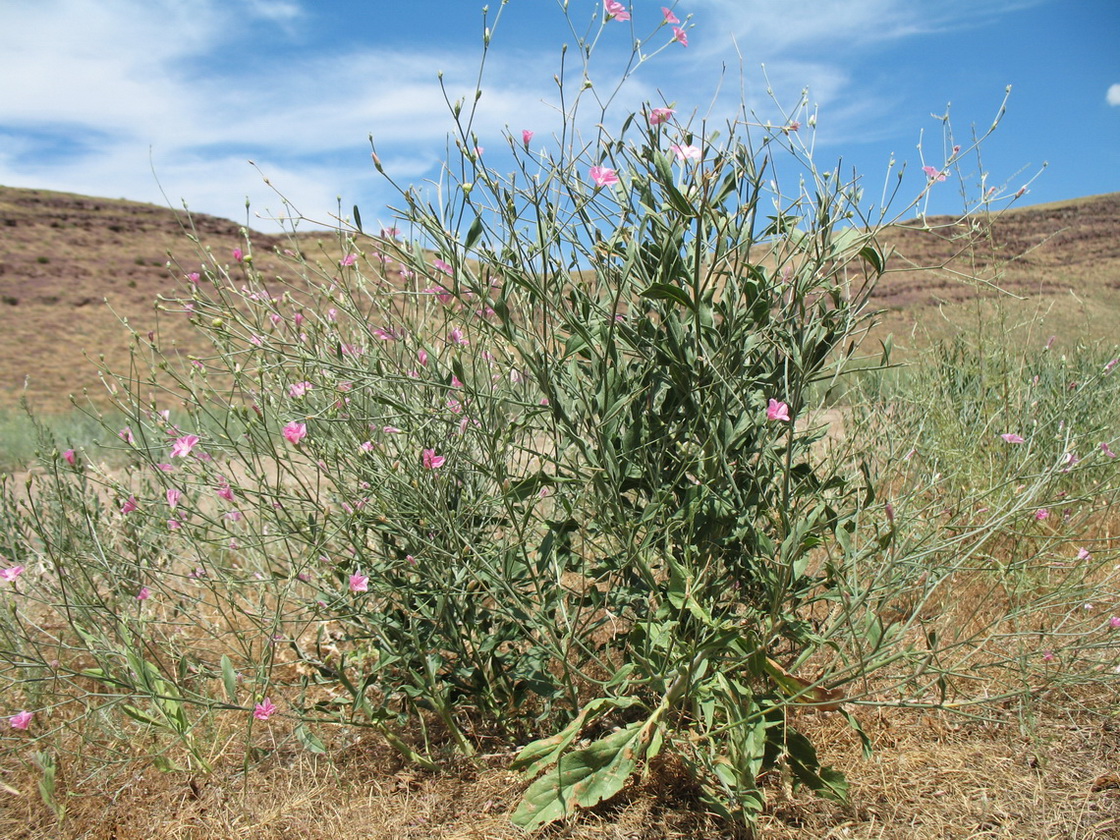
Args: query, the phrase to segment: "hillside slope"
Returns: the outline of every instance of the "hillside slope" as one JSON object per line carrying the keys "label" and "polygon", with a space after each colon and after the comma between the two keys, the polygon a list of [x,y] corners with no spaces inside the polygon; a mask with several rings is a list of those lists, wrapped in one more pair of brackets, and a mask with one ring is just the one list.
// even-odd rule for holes
{"label": "hillside slope", "polygon": [[[187,223],[202,244],[211,248],[219,262],[231,262],[231,249],[244,246],[243,231],[235,222],[202,215],[191,217],[152,205],[47,191],[0,187],[0,408],[11,407],[24,394],[43,411],[66,410],[69,394],[88,388],[94,397],[104,393],[93,364],[83,357],[103,354],[110,367],[119,369],[128,364],[128,343],[119,318],[125,318],[141,332],[159,328],[166,348],[174,340],[185,351],[200,349],[183,315],[158,314],[153,305],[158,295],[172,293],[184,272],[198,269],[200,247],[188,239]],[[1011,322],[1042,321],[1043,332],[1069,336],[1113,338],[1115,314],[1120,311],[1120,193],[1010,210],[991,224],[967,228],[946,217],[928,218],[929,231],[906,225],[889,232],[882,244],[894,252],[873,303],[884,311],[874,335],[892,333],[903,354],[978,318],[990,318],[996,300]],[[280,270],[279,262],[267,256],[289,242],[281,237],[251,234],[256,265],[268,274]],[[323,247],[325,260],[338,251],[329,232],[299,235],[298,248]],[[948,269],[929,269],[949,262]]]}

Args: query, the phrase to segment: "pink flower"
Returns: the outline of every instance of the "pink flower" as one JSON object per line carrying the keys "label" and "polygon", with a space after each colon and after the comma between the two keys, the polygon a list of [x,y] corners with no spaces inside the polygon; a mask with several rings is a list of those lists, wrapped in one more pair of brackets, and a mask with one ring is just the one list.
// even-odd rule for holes
{"label": "pink flower", "polygon": [[234,498],[234,494],[227,480],[223,476],[219,476],[220,483],[216,488],[216,493],[219,498],[232,502]]}
{"label": "pink flower", "polygon": [[1112,458],[1117,458],[1116,454],[1110,448],[1106,442],[1102,442],[1100,445],[1101,450],[1107,457]]}
{"label": "pink flower", "polygon": [[619,178],[615,170],[610,168],[596,165],[589,168],[589,176],[598,188],[619,183]]}
{"label": "pink flower", "polygon": [[448,335],[448,342],[454,344],[461,346],[469,345],[469,341],[465,338],[461,329],[455,326]]}
{"label": "pink flower", "polygon": [[453,275],[453,269],[451,265],[442,259],[437,258],[432,261],[432,265],[439,271],[448,275]]}
{"label": "pink flower", "polygon": [[533,131],[527,129],[522,131],[522,138],[523,144],[526,149],[528,148],[531,142],[534,135]]}
{"label": "pink flower", "polygon": [[1120,629],[1120,616],[1114,616],[1109,619],[1109,627],[1112,629]]}
{"label": "pink flower", "polygon": [[1040,508],[1035,512],[1034,517],[1036,521],[1042,521],[1050,517],[1050,511],[1046,508]]}
{"label": "pink flower", "polygon": [[191,452],[194,446],[199,443],[200,438],[195,435],[186,435],[176,439],[173,444],[170,457],[187,457]]}
{"label": "pink flower", "polygon": [[1006,443],[1017,444],[1025,442],[1025,439],[1016,433],[1005,433],[1000,436]]}
{"label": "pink flower", "polygon": [[422,453],[422,464],[427,469],[439,469],[445,462],[447,457],[437,455],[434,449],[424,449]]}
{"label": "pink flower", "polygon": [[1053,651],[1048,650],[1043,653],[1042,657],[1043,661],[1048,663],[1053,661],[1055,659],[1055,655]]}
{"label": "pink flower", "polygon": [[679,24],[680,20],[675,15],[671,9],[667,7],[661,7],[665,24]]}
{"label": "pink flower", "polygon": [[674,152],[679,160],[683,161],[687,159],[699,160],[702,155],[702,151],[698,146],[692,145],[686,145],[672,144],[669,149]]}
{"label": "pink flower", "polygon": [[307,434],[306,424],[293,421],[287,424],[283,430],[283,437],[290,443],[298,446],[302,440]]}
{"label": "pink flower", "polygon": [[62,453],[62,456],[67,463],[72,466],[76,463],[76,456],[74,450],[68,449]]}
{"label": "pink flower", "polygon": [[149,599],[151,595],[151,591],[149,587],[143,585],[136,595],[136,600],[143,601]]}
{"label": "pink flower", "polygon": [[351,592],[356,593],[368,591],[368,577],[357,573],[350,575],[349,582],[349,588]]}
{"label": "pink flower", "polygon": [[138,503],[135,497],[130,495],[126,501],[122,504],[121,511],[124,515],[130,513],[138,509]]}
{"label": "pink flower", "polygon": [[24,710],[9,718],[9,724],[12,729],[21,730],[27,730],[35,713]]}
{"label": "pink flower", "polygon": [[678,26],[674,26],[673,29],[674,36],[673,40],[680,42],[683,47],[687,47],[689,42],[687,35],[684,29]]}
{"label": "pink flower", "polygon": [[186,279],[193,284],[198,284],[200,281],[200,276],[199,272],[192,272],[186,275]]}
{"label": "pink flower", "polygon": [[278,711],[278,707],[274,705],[268,697],[265,697],[262,702],[256,704],[253,713],[253,717],[258,720],[266,721],[274,714]]}
{"label": "pink flower", "polygon": [[348,267],[352,266],[356,263],[357,259],[357,255],[352,253],[346,255],[340,262],[340,267]]}
{"label": "pink flower", "polygon": [[1111,372],[1120,362],[1120,358],[1117,358],[1110,361],[1104,366],[1103,371],[1106,374]]}
{"label": "pink flower", "polygon": [[25,567],[21,565],[17,565],[3,569],[0,569],[0,579],[10,583],[15,582],[18,577],[25,571]]}
{"label": "pink flower", "polygon": [[237,262],[242,262],[244,256],[242,250],[239,248],[234,248],[232,251],[232,255],[233,259]]}
{"label": "pink flower", "polygon": [[365,441],[360,444],[359,448],[363,452],[368,453],[373,451],[375,447],[372,441]]}
{"label": "pink flower", "polygon": [[785,422],[790,422],[789,408],[787,404],[770,397],[767,410],[767,419],[772,421],[777,420]]}
{"label": "pink flower", "polygon": [[620,21],[627,21],[631,19],[631,16],[622,3],[615,0],[604,0],[604,5],[608,20],[614,19]]}
{"label": "pink flower", "polygon": [[126,426],[118,432],[118,437],[130,444],[134,444],[134,437],[131,428]]}
{"label": "pink flower", "polygon": [[166,496],[169,508],[173,510],[176,508],[181,498],[182,494],[178,489],[173,488],[169,488],[166,492]]}
{"label": "pink flower", "polygon": [[924,173],[925,173],[930,181],[937,181],[942,182],[946,180],[946,174],[934,167],[926,165],[922,168]]}
{"label": "pink flower", "polygon": [[307,381],[301,381],[290,386],[288,391],[290,396],[294,398],[299,398],[303,396],[314,387],[313,384]]}
{"label": "pink flower", "polygon": [[1083,561],[1087,561],[1091,559],[1092,555],[1088,550],[1083,547],[1080,547],[1077,554],[1077,559]]}
{"label": "pink flower", "polygon": [[666,107],[652,108],[649,114],[650,125],[659,125],[668,121],[675,112],[674,109]]}
{"label": "pink flower", "polygon": [[180,530],[182,526],[182,521],[175,519],[167,519],[167,526],[169,530],[174,531]]}

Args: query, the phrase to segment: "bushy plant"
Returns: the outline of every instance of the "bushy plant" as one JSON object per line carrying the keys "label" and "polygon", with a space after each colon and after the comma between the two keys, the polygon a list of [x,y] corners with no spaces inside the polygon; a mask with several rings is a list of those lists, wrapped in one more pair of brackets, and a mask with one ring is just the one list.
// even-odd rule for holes
{"label": "bushy plant", "polygon": [[[1,677],[43,730],[82,726],[100,744],[148,731],[157,765],[208,771],[219,758],[209,734],[225,716],[241,715],[251,729],[285,717],[303,746],[321,753],[326,724],[372,727],[410,760],[432,769],[451,751],[473,757],[484,743],[523,744],[513,764],[531,781],[513,821],[534,829],[610,798],[670,753],[689,772],[707,808],[749,824],[765,804],[760,777],[773,769],[833,800],[846,798],[846,783],[795,725],[799,709],[850,713],[858,702],[963,704],[946,651],[983,646],[998,621],[942,641],[923,624],[922,607],[944,600],[948,581],[971,569],[959,538],[932,527],[900,535],[893,510],[876,493],[903,486],[875,464],[883,449],[826,458],[813,384],[844,375],[869,316],[868,298],[885,267],[875,236],[888,217],[863,211],[859,183],[818,168],[799,132],[813,122],[804,102],[773,127],[741,112],[720,131],[651,102],[614,131],[590,79],[590,40],[579,43],[581,85],[549,140],[518,129],[504,138],[515,170],[506,176],[487,165],[472,128],[475,103],[452,102],[455,149],[437,193],[402,187],[395,229],[365,231],[358,212],[316,256],[294,235],[286,252],[294,271],[288,280],[258,274],[248,243],[190,273],[181,298],[163,302],[169,317],[191,317],[213,350],[182,365],[152,336],[133,336],[148,373],[115,376],[115,393],[127,425],[110,430],[138,466],[122,475],[101,470],[43,437],[45,477],[20,496],[5,488],[3,553],[8,559]],[[971,547],[999,526],[995,520],[970,531]],[[1022,500],[1008,499],[1001,517],[1022,509]]]}

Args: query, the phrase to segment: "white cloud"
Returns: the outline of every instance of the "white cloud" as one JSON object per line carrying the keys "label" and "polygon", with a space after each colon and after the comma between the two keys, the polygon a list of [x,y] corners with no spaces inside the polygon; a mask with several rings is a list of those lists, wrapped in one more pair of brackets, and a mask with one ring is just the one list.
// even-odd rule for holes
{"label": "white cloud", "polygon": [[1110,106],[1120,106],[1120,84],[1113,84],[1108,89],[1106,96],[1106,100]]}

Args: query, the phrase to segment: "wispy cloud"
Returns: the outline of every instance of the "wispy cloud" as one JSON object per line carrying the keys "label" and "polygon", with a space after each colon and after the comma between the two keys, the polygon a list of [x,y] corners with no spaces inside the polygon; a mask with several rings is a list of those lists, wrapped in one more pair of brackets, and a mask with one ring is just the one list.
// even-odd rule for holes
{"label": "wispy cloud", "polygon": [[1106,96],[1106,100],[1110,106],[1120,106],[1120,84],[1113,84],[1108,89]]}

